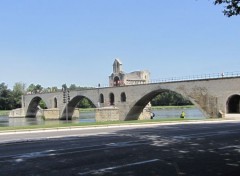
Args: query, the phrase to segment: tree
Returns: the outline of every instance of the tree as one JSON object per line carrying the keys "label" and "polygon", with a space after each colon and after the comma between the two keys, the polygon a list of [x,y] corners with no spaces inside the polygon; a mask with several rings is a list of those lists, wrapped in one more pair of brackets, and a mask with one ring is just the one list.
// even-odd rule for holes
{"label": "tree", "polygon": [[37,84],[35,88],[35,93],[41,93],[43,89],[43,87],[41,85]]}
{"label": "tree", "polygon": [[4,84],[6,83],[1,83],[0,86],[0,110],[8,110],[13,109],[13,105],[14,103],[12,99],[13,95],[12,97],[11,90],[8,89],[7,85]]}
{"label": "tree", "polygon": [[36,93],[34,92],[35,90],[35,85],[34,84],[30,84],[28,88],[27,87],[27,92],[32,93]]}
{"label": "tree", "polygon": [[78,103],[77,107],[80,108],[93,108],[94,107],[91,101],[86,98],[82,98],[80,102]]}
{"label": "tree", "polygon": [[225,16],[230,17],[235,15],[239,15],[240,13],[240,0],[215,0],[214,4],[217,5],[224,4],[226,5],[224,11],[223,10],[224,15],[227,15]]}
{"label": "tree", "polygon": [[67,85],[65,84],[62,85],[62,90],[65,91],[67,90]]}
{"label": "tree", "polygon": [[22,95],[24,95],[26,91],[25,92],[26,85],[24,83],[18,82],[19,83],[15,83],[15,85],[13,87],[12,95],[12,99],[14,103],[14,108],[20,108],[21,106],[21,99]]}
{"label": "tree", "polygon": [[30,87],[27,88],[27,92],[34,93],[41,93],[43,91],[43,87],[41,85],[37,84],[37,85],[32,84],[28,86]]}
{"label": "tree", "polygon": [[39,102],[39,106],[43,109],[47,109],[46,103],[42,100]]}
{"label": "tree", "polygon": [[59,89],[55,86],[51,88],[52,92],[57,92],[58,90]]}
{"label": "tree", "polygon": [[181,95],[174,92],[169,91],[165,91],[167,92],[164,92],[155,97],[151,102],[152,105],[155,106],[177,106],[188,105],[192,105],[192,103],[188,100],[186,99],[182,96]]}
{"label": "tree", "polygon": [[69,90],[77,90],[77,86],[75,84],[71,84],[69,88]]}

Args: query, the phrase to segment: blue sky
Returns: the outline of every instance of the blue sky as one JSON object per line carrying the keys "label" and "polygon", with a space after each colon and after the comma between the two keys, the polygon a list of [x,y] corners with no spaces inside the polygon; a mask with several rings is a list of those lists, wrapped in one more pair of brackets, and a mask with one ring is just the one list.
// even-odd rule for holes
{"label": "blue sky", "polygon": [[240,71],[240,17],[227,18],[222,14],[223,6],[214,6],[212,0],[170,0],[166,1],[152,0],[37,0],[1,0],[0,5],[0,82],[5,82],[10,89],[17,82],[22,82],[28,85],[32,83],[48,87],[56,86],[60,88],[62,84],[75,84],[79,86],[95,86],[99,83],[108,85],[108,77],[112,72],[112,65],[115,58],[120,58],[123,64],[124,71],[129,72],[139,70],[150,70],[151,78],[155,79],[212,73]]}

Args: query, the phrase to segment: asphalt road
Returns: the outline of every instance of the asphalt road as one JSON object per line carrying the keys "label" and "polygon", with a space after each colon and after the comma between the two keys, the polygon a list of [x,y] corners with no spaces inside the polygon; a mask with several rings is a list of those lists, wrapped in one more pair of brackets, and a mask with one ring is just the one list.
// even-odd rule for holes
{"label": "asphalt road", "polygon": [[198,123],[194,123],[163,125],[129,126],[101,128],[79,129],[51,131],[0,134],[0,176],[41,175],[52,175],[56,176],[67,175],[94,175],[99,176],[104,175],[119,176],[117,175],[132,176],[177,176],[181,175],[185,176],[240,176],[240,121],[230,122]]}

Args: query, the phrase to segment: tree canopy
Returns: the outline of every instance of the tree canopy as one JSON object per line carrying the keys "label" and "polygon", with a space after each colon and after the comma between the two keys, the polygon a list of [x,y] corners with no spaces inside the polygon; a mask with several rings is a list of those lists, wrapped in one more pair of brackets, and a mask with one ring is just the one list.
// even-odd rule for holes
{"label": "tree canopy", "polygon": [[214,3],[215,5],[219,5],[221,4],[225,5],[225,8],[223,12],[225,16],[226,15],[228,17],[234,16],[235,14],[235,16],[240,14],[240,0],[215,0]]}
{"label": "tree canopy", "polygon": [[188,100],[186,99],[181,95],[171,91],[167,91],[165,92],[164,92],[160,94],[153,99],[152,98],[151,104],[154,106],[179,106],[188,105],[192,105],[192,103]]}

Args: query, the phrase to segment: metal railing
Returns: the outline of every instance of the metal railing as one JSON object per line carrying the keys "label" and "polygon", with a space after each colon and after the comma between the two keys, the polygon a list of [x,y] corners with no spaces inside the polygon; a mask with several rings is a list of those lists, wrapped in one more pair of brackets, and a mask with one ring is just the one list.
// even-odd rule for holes
{"label": "metal railing", "polygon": [[[236,72],[230,72],[214,73],[210,74],[194,75],[178,77],[173,77],[165,78],[155,79],[151,80],[147,83],[131,84],[134,85],[153,84],[160,83],[178,82],[187,81],[203,80],[210,79],[219,79],[235,77],[240,77],[240,72],[238,71],[234,71]],[[106,88],[110,86],[108,85],[103,85],[105,84],[101,85],[101,88]],[[129,86],[131,85],[127,85],[125,86]],[[97,86],[96,87],[97,89]]]}
{"label": "metal railing", "polygon": [[[150,80],[149,82],[143,83],[142,82],[138,84],[131,84],[134,85],[140,85],[149,84],[164,83],[175,82],[192,81],[198,80],[215,79],[231,78],[234,77],[240,77],[240,72],[238,71],[234,71],[236,72],[227,72],[217,73],[209,74],[195,75],[179,77],[173,77],[157,79]],[[83,86],[87,89],[105,88],[111,87],[109,85],[103,84],[97,84],[99,85],[91,86]],[[128,86],[132,86],[130,85],[125,85]],[[55,92],[59,92],[61,91],[57,91]],[[47,92],[43,92],[41,93],[45,93]]]}
{"label": "metal railing", "polygon": [[189,81],[199,80],[212,79],[218,79],[227,78],[236,77],[240,77],[240,72],[236,71],[237,72],[229,72],[217,73],[209,74],[195,75],[179,77],[174,77],[161,79],[155,80],[151,80],[150,83],[163,83],[172,82]]}

